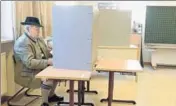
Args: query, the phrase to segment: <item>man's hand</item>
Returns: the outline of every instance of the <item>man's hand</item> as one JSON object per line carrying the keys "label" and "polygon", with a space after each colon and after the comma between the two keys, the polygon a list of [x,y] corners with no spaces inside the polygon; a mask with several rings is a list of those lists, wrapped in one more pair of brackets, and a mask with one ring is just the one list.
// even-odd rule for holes
{"label": "man's hand", "polygon": [[48,65],[52,66],[53,64],[52,58],[49,58],[48,61]]}

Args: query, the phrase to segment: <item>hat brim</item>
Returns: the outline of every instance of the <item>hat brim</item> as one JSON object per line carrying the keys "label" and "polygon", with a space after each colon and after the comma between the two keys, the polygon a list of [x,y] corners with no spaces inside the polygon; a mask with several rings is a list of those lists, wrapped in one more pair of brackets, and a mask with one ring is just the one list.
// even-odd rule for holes
{"label": "hat brim", "polygon": [[34,25],[40,27],[44,27],[42,25],[34,23],[28,22],[21,22],[22,25]]}

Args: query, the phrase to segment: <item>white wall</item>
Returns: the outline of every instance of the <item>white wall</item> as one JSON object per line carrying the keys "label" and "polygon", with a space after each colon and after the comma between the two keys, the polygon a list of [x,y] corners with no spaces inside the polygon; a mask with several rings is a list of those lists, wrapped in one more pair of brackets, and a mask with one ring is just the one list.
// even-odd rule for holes
{"label": "white wall", "polygon": [[13,10],[14,12],[13,3],[15,2],[9,1],[2,1],[1,4],[1,41],[9,40],[13,40],[14,36],[13,38],[14,35],[13,34],[14,18],[13,16],[14,14]]}

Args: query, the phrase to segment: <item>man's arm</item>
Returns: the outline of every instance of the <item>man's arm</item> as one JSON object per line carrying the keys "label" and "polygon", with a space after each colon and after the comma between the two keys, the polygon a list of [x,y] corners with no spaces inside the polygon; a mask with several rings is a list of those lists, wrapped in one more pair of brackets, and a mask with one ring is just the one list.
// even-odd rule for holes
{"label": "man's arm", "polygon": [[40,38],[38,39],[42,42],[43,46],[44,44],[47,50],[47,53],[50,59],[51,58],[53,57],[51,52],[52,50],[52,46],[50,44],[49,46],[47,42],[47,45],[44,40],[45,39]]}
{"label": "man's arm", "polygon": [[35,59],[34,57],[34,53],[33,55],[32,49],[30,45],[26,44],[27,45],[21,45],[19,46],[21,47],[17,48],[16,53],[20,58],[20,59],[25,66],[30,69],[43,69],[47,67],[48,65],[48,60],[46,59]]}

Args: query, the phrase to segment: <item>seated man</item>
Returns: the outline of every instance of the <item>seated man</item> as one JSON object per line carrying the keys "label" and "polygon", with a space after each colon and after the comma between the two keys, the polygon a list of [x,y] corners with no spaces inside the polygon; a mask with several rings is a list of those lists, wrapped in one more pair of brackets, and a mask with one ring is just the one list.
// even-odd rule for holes
{"label": "seated man", "polygon": [[15,79],[16,82],[21,85],[21,86],[35,89],[36,88],[40,88],[41,86],[41,92],[43,100],[43,102],[41,106],[49,106],[49,102],[52,102],[63,101],[64,98],[62,97],[56,96],[56,94],[54,92],[57,85],[57,82],[52,80],[47,80],[42,82],[38,79],[35,79],[35,75],[48,66],[53,64],[52,61],[50,52],[47,47],[43,39],[39,37],[40,26],[41,27],[42,27],[40,24],[39,19],[34,17],[27,17],[25,21],[20,24],[25,25],[25,30],[24,34],[19,37],[16,41],[14,47],[14,55],[16,62],[16,64],[22,64],[17,66],[20,67],[21,67],[19,73],[16,72],[18,71],[15,71],[17,76],[21,76],[19,78]]}

